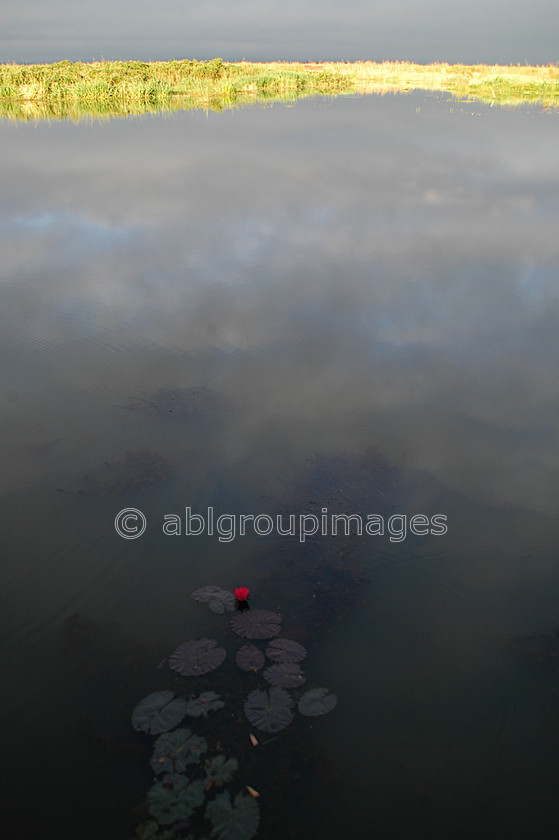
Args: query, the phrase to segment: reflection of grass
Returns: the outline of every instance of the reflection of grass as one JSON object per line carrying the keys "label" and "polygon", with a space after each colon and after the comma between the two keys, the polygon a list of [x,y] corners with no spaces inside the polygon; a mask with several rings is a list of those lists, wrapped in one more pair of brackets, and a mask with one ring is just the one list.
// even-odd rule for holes
{"label": "reflection of grass", "polygon": [[0,117],[18,120],[32,121],[40,119],[71,119],[75,121],[88,119],[101,120],[150,113],[169,113],[174,111],[199,109],[217,111],[253,104],[292,103],[297,99],[316,94],[316,90],[308,92],[275,94],[265,93],[257,95],[246,93],[242,93],[236,96],[205,96],[171,95],[167,98],[154,101],[115,101],[111,99],[102,100],[94,103],[70,100],[4,101],[0,100]]}
{"label": "reflection of grass", "polygon": [[500,104],[538,103],[548,107],[559,106],[559,67],[550,65],[546,67],[466,65],[419,65],[403,62],[372,62],[305,64],[297,63],[227,63],[218,58],[206,62],[184,60],[145,63],[141,61],[78,63],[65,61],[49,65],[0,65],[0,115],[15,119],[103,117],[122,116],[152,111],[202,108],[216,110],[253,101],[284,101],[314,94],[405,92],[414,89],[445,91],[458,95]]}

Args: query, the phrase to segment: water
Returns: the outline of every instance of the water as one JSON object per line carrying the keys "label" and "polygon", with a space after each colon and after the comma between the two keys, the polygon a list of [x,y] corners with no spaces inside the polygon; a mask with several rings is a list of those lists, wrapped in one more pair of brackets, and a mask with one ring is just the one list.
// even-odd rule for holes
{"label": "water", "polygon": [[[420,94],[309,100],[286,106],[84,123],[3,124],[0,295],[3,580],[1,596],[3,790],[7,792],[4,819],[22,836],[46,832],[61,838],[127,838],[145,816],[144,796],[152,781],[146,739],[130,728],[130,712],[139,699],[171,679],[155,666],[181,642],[204,635],[225,640],[231,659],[237,646],[223,620],[190,599],[191,590],[208,583],[250,586],[252,606],[281,610],[285,633],[308,645],[307,687],[325,685],[338,694],[338,707],[325,718],[297,719],[265,752],[245,756],[234,792],[249,784],[262,790],[260,836],[413,838],[550,836],[556,829],[559,713],[554,657],[533,654],[537,642],[510,647],[511,638],[554,633],[559,623],[557,548],[559,291],[557,115],[528,108],[506,110]],[[169,513],[184,519],[186,506],[200,514],[314,514],[333,512],[408,516],[406,538],[278,537],[165,536],[160,527]],[[224,666],[219,689],[229,694],[227,711],[191,726],[214,742],[223,733],[244,750],[243,681],[233,666]],[[113,518],[125,506],[143,511],[148,529],[137,541],[118,538]],[[446,515],[447,534],[411,535],[409,517]]]}

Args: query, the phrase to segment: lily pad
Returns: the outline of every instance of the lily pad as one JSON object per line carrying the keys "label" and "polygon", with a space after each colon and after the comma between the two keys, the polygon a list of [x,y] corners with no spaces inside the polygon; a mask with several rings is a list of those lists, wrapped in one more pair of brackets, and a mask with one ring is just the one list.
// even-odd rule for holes
{"label": "lily pad", "polygon": [[223,708],[225,704],[220,699],[219,695],[215,691],[202,692],[197,698],[190,699],[187,704],[186,714],[193,717],[207,717],[209,712]]}
{"label": "lily pad", "polygon": [[223,792],[207,804],[206,815],[212,824],[211,837],[220,840],[250,840],[257,832],[260,817],[258,805],[253,798],[242,794],[237,795],[232,804],[229,792]]}
{"label": "lily pad", "polygon": [[137,704],[132,713],[132,725],[135,730],[154,735],[169,731],[178,725],[185,715],[187,705],[185,700],[181,698],[174,698],[173,691],[159,691],[149,695]]}
{"label": "lily pad", "polygon": [[207,750],[207,741],[203,738],[192,734],[191,729],[181,728],[169,733],[162,734],[155,743],[154,750],[150,763],[153,772],[157,775],[164,773],[183,773],[188,765],[198,763],[203,755]]}
{"label": "lily pad", "polygon": [[278,663],[267,668],[263,674],[265,680],[272,685],[284,688],[297,688],[307,680],[299,665],[292,663]]}
{"label": "lily pad", "polygon": [[288,726],[292,722],[294,701],[285,689],[273,686],[269,691],[257,689],[250,693],[244,705],[245,714],[250,723],[261,731],[272,733],[279,732]]}
{"label": "lily pad", "polygon": [[280,632],[281,620],[281,616],[273,612],[265,610],[253,610],[240,612],[232,618],[230,623],[231,629],[241,637],[251,639],[266,639],[271,638]]}
{"label": "lily pad", "polygon": [[179,646],[171,655],[168,660],[169,667],[177,672],[182,676],[199,676],[212,671],[221,665],[225,658],[226,652],[224,648],[218,647],[215,640],[203,638],[201,639],[188,641]]}
{"label": "lily pad", "polygon": [[217,614],[222,614],[226,611],[230,611],[234,610],[236,598],[233,593],[213,585],[210,585],[199,588],[193,592],[191,597],[198,602],[207,603],[211,611]]}
{"label": "lily pad", "polygon": [[305,716],[319,716],[329,712],[337,705],[337,695],[331,694],[327,688],[320,687],[309,690],[300,698],[298,705],[298,709],[301,714]]}
{"label": "lily pad", "polygon": [[236,758],[226,759],[224,755],[219,755],[206,763],[206,787],[212,784],[217,786],[221,786],[229,782],[238,768],[238,762]]}
{"label": "lily pad", "polygon": [[235,661],[238,667],[245,672],[256,672],[261,669],[265,661],[265,657],[262,651],[254,645],[250,644],[246,645],[243,645],[237,652]]}
{"label": "lily pad", "polygon": [[297,663],[303,660],[307,656],[307,651],[302,645],[295,641],[281,638],[272,640],[268,645],[266,649],[266,655],[273,661],[277,663]]}
{"label": "lily pad", "polygon": [[176,774],[170,774],[154,784],[147,795],[148,812],[162,825],[169,825],[180,820],[189,818],[196,807],[202,804],[204,797],[204,780],[189,780],[187,776]]}

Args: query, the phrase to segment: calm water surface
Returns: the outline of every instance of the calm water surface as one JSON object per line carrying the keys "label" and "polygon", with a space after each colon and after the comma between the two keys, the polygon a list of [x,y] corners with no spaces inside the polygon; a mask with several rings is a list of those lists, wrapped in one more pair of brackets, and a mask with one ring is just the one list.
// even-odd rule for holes
{"label": "calm water surface", "polygon": [[[557,115],[526,108],[503,110],[434,95],[316,99],[275,107],[83,123],[2,124],[0,316],[3,550],[1,600],[3,792],[10,836],[121,840],[146,818],[145,795],[151,784],[150,739],[132,731],[129,714],[142,696],[169,686],[188,695],[217,685],[227,706],[191,728],[241,758],[233,794],[250,784],[262,792],[260,838],[517,838],[553,836],[559,816],[559,684],[553,635],[558,627],[559,354],[559,171]],[[297,718],[278,738],[249,751],[243,697],[263,680],[234,670],[236,644],[223,617],[190,600],[192,589],[207,584],[251,586],[251,606],[281,611],[286,635],[307,645],[306,687],[325,686],[336,692],[339,705],[324,718]],[[201,514],[322,513],[447,516],[447,534],[322,538],[270,537],[165,536],[161,526],[166,513],[184,517],[185,506]],[[225,642],[230,655],[216,676],[181,681],[156,665],[184,640],[206,636]],[[125,506],[143,510],[149,526],[137,541],[119,538],[112,523]]]}

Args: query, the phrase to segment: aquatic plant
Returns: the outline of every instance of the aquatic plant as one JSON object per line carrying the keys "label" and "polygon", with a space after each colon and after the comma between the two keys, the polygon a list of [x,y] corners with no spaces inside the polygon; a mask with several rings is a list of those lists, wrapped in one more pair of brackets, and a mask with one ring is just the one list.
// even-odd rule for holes
{"label": "aquatic plant", "polygon": [[234,594],[238,602],[245,602],[248,598],[250,593],[250,589],[246,587],[239,587],[234,590]]}
{"label": "aquatic plant", "polygon": [[[155,775],[162,778],[155,781],[147,796],[148,812],[159,824],[151,822],[139,827],[136,833],[144,840],[178,840],[188,835],[186,840],[204,839],[204,815],[211,825],[210,833],[213,840],[248,840],[257,832],[260,816],[257,801],[261,794],[243,780],[247,793],[239,794],[233,799],[228,791],[221,792],[209,801],[205,810],[194,813],[207,795],[214,795],[212,789],[228,785],[239,768],[239,761],[222,753],[222,741],[217,742],[210,758],[201,766],[201,760],[209,748],[207,741],[184,727],[170,731],[186,715],[204,719],[210,712],[224,707],[224,703],[215,691],[206,691],[191,699],[178,698],[170,691],[161,691],[147,697],[133,710],[135,728],[158,735],[149,764]],[[298,688],[307,680],[299,663],[308,655],[304,646],[293,640],[273,638],[265,647],[272,664],[265,668],[263,675],[272,687],[250,691],[244,702],[244,713],[250,725],[261,732],[275,734],[285,729],[293,720],[296,702],[285,688]],[[213,639],[202,638],[183,643],[165,660],[171,669],[183,676],[199,676],[212,671],[225,661],[226,651]],[[278,613],[266,610],[249,610],[236,614],[229,622],[230,629],[245,639],[270,639],[280,632],[282,618]],[[298,705],[300,714],[311,717],[325,714],[336,706],[336,696],[323,687],[303,693]],[[265,664],[264,646],[246,642],[240,646],[235,657],[238,667],[245,672],[258,672]],[[214,586],[195,591],[194,599],[210,604],[216,600],[214,612],[225,612],[233,594]],[[253,746],[258,746],[258,740],[251,731],[249,737]],[[246,606],[246,596],[237,606]]]}
{"label": "aquatic plant", "polygon": [[302,645],[295,641],[282,638],[280,639],[275,639],[269,643],[266,649],[266,655],[273,661],[277,663],[296,663],[301,661],[307,656],[307,651]]}
{"label": "aquatic plant", "polygon": [[200,676],[212,671],[221,665],[225,658],[226,652],[224,648],[218,647],[215,640],[203,638],[201,639],[188,641],[179,646],[171,655],[168,660],[169,667],[177,672],[182,676]]}
{"label": "aquatic plant", "polygon": [[233,611],[235,604],[235,595],[229,591],[223,589],[217,586],[209,585],[200,588],[194,591],[191,596],[194,600],[203,603],[207,603],[211,611],[216,614],[222,614],[226,611]]}
{"label": "aquatic plant", "polygon": [[273,612],[265,610],[253,610],[249,612],[244,612],[234,616],[230,623],[231,629],[241,637],[251,639],[267,639],[276,635],[280,632],[281,622],[281,616]]}
{"label": "aquatic plant", "polygon": [[183,698],[175,698],[173,691],[159,691],[149,695],[139,702],[134,709],[132,715],[132,725],[135,730],[154,735],[169,731],[178,725],[186,714],[187,704]]}
{"label": "aquatic plant", "polygon": [[225,704],[220,699],[219,695],[215,691],[202,692],[198,697],[190,699],[187,703],[186,714],[193,717],[206,717],[209,712],[223,708]]}
{"label": "aquatic plant", "polygon": [[225,755],[219,755],[206,762],[206,789],[212,785],[221,786],[229,782],[238,769],[238,762],[236,758],[226,759]]}
{"label": "aquatic plant", "polygon": [[180,820],[188,819],[192,815],[193,811],[203,803],[205,795],[204,790],[204,782],[200,779],[191,781],[188,777],[178,774],[168,774],[162,780],[155,783],[147,794],[147,801],[149,813],[162,825],[169,825]]}
{"label": "aquatic plant", "polygon": [[207,750],[207,743],[205,739],[192,733],[189,728],[181,728],[168,733],[164,733],[156,740],[152,757],[149,762],[156,776],[162,773],[183,773],[188,765],[198,763],[203,755]]}
{"label": "aquatic plant", "polygon": [[244,706],[244,711],[247,718],[252,725],[261,731],[272,733],[279,732],[288,726],[292,722],[294,701],[285,689],[278,687],[272,687],[269,691],[256,689],[249,694]]}
{"label": "aquatic plant", "polygon": [[260,819],[259,808],[254,798],[239,793],[232,804],[229,792],[223,792],[207,805],[206,814],[212,825],[211,835],[218,840],[250,840],[257,831]]}
{"label": "aquatic plant", "polygon": [[323,715],[331,711],[337,705],[337,695],[331,694],[327,688],[319,687],[307,691],[300,699],[298,705],[298,710],[302,715],[311,717]]}
{"label": "aquatic plant", "polygon": [[307,680],[299,665],[294,663],[278,663],[265,669],[263,673],[264,679],[272,685],[284,688],[297,688]]}
{"label": "aquatic plant", "polygon": [[238,649],[235,660],[238,667],[245,672],[256,672],[261,669],[265,662],[265,657],[262,651],[254,645],[250,644],[246,644]]}

